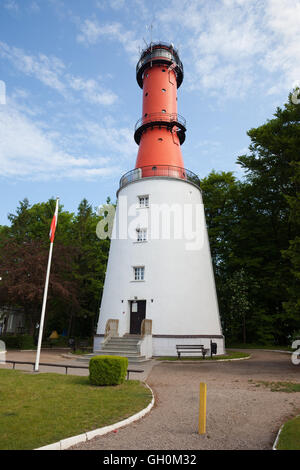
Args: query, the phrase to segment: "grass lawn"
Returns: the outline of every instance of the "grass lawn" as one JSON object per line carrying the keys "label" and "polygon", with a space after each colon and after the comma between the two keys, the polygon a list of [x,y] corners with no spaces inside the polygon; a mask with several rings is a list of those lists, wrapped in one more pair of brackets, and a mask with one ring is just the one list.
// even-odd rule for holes
{"label": "grass lawn", "polygon": [[123,385],[102,387],[90,386],[88,377],[84,377],[49,373],[34,374],[19,371],[0,369],[0,450],[15,450],[32,449],[53,443],[59,440],[117,422],[126,418],[145,408],[151,401],[152,397],[148,388],[138,381],[125,381]]}
{"label": "grass lawn", "polygon": [[[207,356],[204,360],[201,353],[199,356],[189,356],[181,355],[180,361],[189,360],[207,361],[212,360],[231,359],[244,358],[249,357],[249,354],[247,353],[236,351],[227,351],[227,354],[218,356],[213,355],[213,357]],[[175,356],[167,356],[163,357],[159,357],[155,359],[162,360],[177,361],[179,357]]]}
{"label": "grass lawn", "polygon": [[260,381],[255,381],[255,382],[251,379],[249,379],[248,382],[251,383],[257,387],[261,386],[262,385],[269,388],[273,392],[282,392],[289,393],[300,392],[300,383],[286,382],[279,382],[281,381],[276,382]]}
{"label": "grass lawn", "polygon": [[299,416],[285,423],[278,440],[277,447],[278,450],[300,450],[300,416]]}
{"label": "grass lawn", "polygon": [[289,351],[293,351],[293,349],[289,346],[279,346],[277,345],[275,346],[271,344],[267,345],[261,345],[249,343],[234,343],[228,345],[228,348],[239,349],[259,349],[276,350]]}

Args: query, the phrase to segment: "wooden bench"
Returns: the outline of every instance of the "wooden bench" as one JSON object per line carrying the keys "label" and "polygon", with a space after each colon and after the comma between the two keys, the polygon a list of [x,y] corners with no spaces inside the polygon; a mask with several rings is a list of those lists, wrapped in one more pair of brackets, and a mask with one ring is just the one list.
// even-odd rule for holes
{"label": "wooden bench", "polygon": [[206,348],[204,348],[204,345],[189,345],[185,344],[187,345],[176,345],[177,355],[178,355],[178,359],[180,359],[180,355],[184,353],[201,353],[203,357],[204,360],[206,355],[206,353],[210,350]]}
{"label": "wooden bench", "polygon": [[[60,367],[64,367],[66,371],[66,375],[68,373],[68,369],[70,368],[79,369],[83,369],[88,370],[90,366],[80,365],[63,364],[49,363],[41,363],[40,361],[39,365],[41,366]],[[14,360],[7,360],[0,363],[1,364],[9,363],[13,364],[13,369],[15,369],[15,365],[17,364],[21,364],[32,365],[34,371],[35,367],[35,362],[20,361]],[[129,378],[129,374],[132,373],[141,373],[145,371],[141,369],[133,369],[129,368],[131,369],[127,369],[127,381]]]}

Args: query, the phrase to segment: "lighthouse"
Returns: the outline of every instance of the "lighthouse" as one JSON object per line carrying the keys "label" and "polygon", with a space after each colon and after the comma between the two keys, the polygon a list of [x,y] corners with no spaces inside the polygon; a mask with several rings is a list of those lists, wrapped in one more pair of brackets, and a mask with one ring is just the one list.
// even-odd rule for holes
{"label": "lighthouse", "polygon": [[222,332],[212,263],[199,178],[192,171],[185,169],[181,148],[185,140],[186,121],[178,112],[177,90],[182,84],[184,75],[183,66],[177,51],[172,44],[160,43],[152,43],[143,50],[136,68],[137,83],[142,90],[142,116],[135,125],[134,138],[139,148],[134,168],[121,177],[117,194],[118,198],[104,287],[96,335],[94,339],[94,353],[125,355],[133,362],[147,359],[153,356],[176,356],[176,345],[202,345],[209,350],[212,342],[217,344],[217,354],[224,354],[224,338]]}

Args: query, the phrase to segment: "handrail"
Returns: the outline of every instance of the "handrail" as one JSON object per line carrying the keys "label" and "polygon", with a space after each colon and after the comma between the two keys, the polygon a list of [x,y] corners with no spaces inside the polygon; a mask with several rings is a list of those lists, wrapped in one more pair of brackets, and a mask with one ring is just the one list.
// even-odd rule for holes
{"label": "handrail", "polygon": [[200,180],[198,176],[194,173],[184,168],[175,166],[167,165],[153,165],[149,166],[145,166],[131,170],[122,176],[120,180],[119,189],[133,182],[144,178],[151,177],[164,177],[185,180],[190,183],[191,183],[200,188]]}
{"label": "handrail", "polygon": [[[40,366],[55,367],[64,367],[66,370],[66,374],[67,376],[68,368],[72,368],[89,370],[89,366],[77,365],[66,364],[46,363],[39,363]],[[15,365],[18,364],[32,365],[34,371],[35,366],[35,362],[27,361],[9,360],[7,360],[4,362],[0,364],[10,363],[8,364],[13,364],[13,368],[15,371]],[[136,369],[128,368],[127,371],[127,380],[129,379],[129,375],[131,372],[134,373],[141,373],[145,371],[141,369]]]}
{"label": "handrail", "polygon": [[118,335],[119,319],[108,319],[106,323],[105,332],[105,337],[115,336],[119,336]]}
{"label": "handrail", "polygon": [[157,112],[159,113],[154,113],[148,114],[144,116],[137,121],[135,125],[135,131],[141,126],[148,123],[160,121],[161,122],[171,122],[178,123],[185,128],[186,128],[186,121],[184,117],[176,113],[169,113]]}
{"label": "handrail", "polygon": [[182,71],[183,69],[183,65],[179,58],[176,50],[169,45],[164,43],[158,43],[156,44],[152,44],[152,51],[150,46],[143,51],[140,59],[137,64],[136,69],[137,73],[142,66],[147,62],[158,57],[163,57],[168,59],[175,63],[179,66]]}
{"label": "handrail", "polygon": [[152,335],[152,320],[150,319],[143,319],[141,325],[141,334],[143,338],[146,335]]}
{"label": "handrail", "polygon": [[159,63],[168,65],[173,64],[175,65],[174,70],[177,80],[177,86],[179,87],[183,80],[183,65],[179,58],[177,50],[172,47],[174,46],[160,42],[155,44],[153,43],[144,50],[141,55],[136,67],[136,75],[139,86],[143,89],[143,73],[149,63]]}

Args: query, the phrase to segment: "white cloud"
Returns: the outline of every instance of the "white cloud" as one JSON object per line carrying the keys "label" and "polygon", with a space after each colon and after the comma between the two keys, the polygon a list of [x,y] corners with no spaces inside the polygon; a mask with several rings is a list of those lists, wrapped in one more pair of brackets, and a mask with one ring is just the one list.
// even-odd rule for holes
{"label": "white cloud", "polygon": [[99,83],[92,79],[85,80],[79,77],[74,77],[70,76],[69,81],[70,85],[73,90],[80,91],[83,93],[84,98],[88,101],[92,103],[103,105],[111,105],[117,101],[117,95],[111,91],[105,89],[99,85]]}
{"label": "white cloud", "polygon": [[176,44],[180,43],[185,66],[188,88],[193,90],[198,89],[213,95],[232,96],[241,97],[254,88],[267,93],[287,92],[291,90],[293,82],[300,78],[300,0],[268,0],[264,2],[249,0],[213,0],[208,2],[203,0],[170,0],[168,7],[162,8],[156,18],[160,30],[166,31]]}
{"label": "white cloud", "polygon": [[36,1],[32,1],[29,7],[31,12],[38,13],[40,11],[40,7]]}
{"label": "white cloud", "polygon": [[107,23],[101,24],[95,19],[87,19],[79,25],[80,32],[77,36],[77,41],[86,45],[95,44],[103,37],[107,37],[109,39],[114,40],[122,44],[126,52],[130,55],[132,60],[136,61],[138,57],[138,51],[140,40],[135,38],[135,33],[132,31],[124,29],[121,23],[117,22]]}
{"label": "white cloud", "polygon": [[271,33],[271,39],[269,47],[261,61],[261,63],[264,68],[278,77],[277,83],[273,83],[274,89],[270,91],[275,93],[281,89],[288,89],[290,92],[295,82],[300,81],[300,50],[299,46],[300,42],[300,0],[269,0],[266,11],[266,23],[268,28]]}
{"label": "white cloud", "polygon": [[80,136],[81,131],[87,138],[89,142],[97,148],[109,148],[111,152],[114,152],[117,156],[118,161],[122,161],[129,160],[133,163],[137,152],[137,146],[133,138],[133,132],[132,128],[114,127],[108,118],[108,120],[101,125],[91,121],[86,121],[78,125],[78,132]]}
{"label": "white cloud", "polygon": [[41,82],[45,85],[61,94],[66,98],[70,97],[70,91],[75,91],[80,92],[85,100],[93,104],[108,106],[116,102],[118,98],[116,94],[100,83],[100,77],[98,81],[91,79],[86,79],[82,77],[76,77],[67,72],[67,68],[62,60],[54,56],[47,56],[41,53],[36,56],[28,54],[20,48],[12,47],[5,43],[0,41],[0,57],[8,60],[13,64],[16,69],[29,76],[33,77]]}
{"label": "white cloud", "polygon": [[19,6],[16,2],[15,0],[6,0],[4,4],[3,5],[5,9],[16,12],[19,11]]}
{"label": "white cloud", "polygon": [[62,80],[62,75],[65,69],[65,65],[61,60],[54,56],[48,57],[43,54],[38,54],[38,56],[28,55],[21,49],[10,46],[4,42],[0,42],[0,56],[8,60],[13,64],[15,68],[27,75],[32,76],[51,88],[52,88],[63,94],[65,93],[66,87]]}
{"label": "white cloud", "polygon": [[109,148],[105,153],[105,147],[102,146],[102,155],[108,154],[103,157],[78,156],[65,149],[63,143],[63,138],[59,132],[51,130],[45,130],[41,124],[36,123],[23,113],[18,110],[14,103],[10,101],[9,104],[0,106],[0,176],[7,178],[37,180],[59,179],[63,178],[84,179],[89,179],[99,176],[108,175],[121,172],[119,166],[112,161]]}

